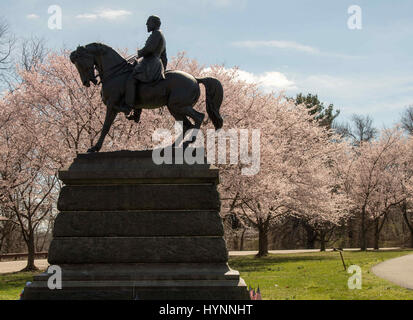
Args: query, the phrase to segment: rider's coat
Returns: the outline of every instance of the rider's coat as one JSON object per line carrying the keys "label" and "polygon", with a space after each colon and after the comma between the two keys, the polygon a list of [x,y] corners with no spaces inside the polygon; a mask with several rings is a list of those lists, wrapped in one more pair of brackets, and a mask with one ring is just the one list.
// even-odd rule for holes
{"label": "rider's coat", "polygon": [[166,48],[166,42],[163,33],[159,30],[154,30],[147,40],[145,46],[140,50],[138,50],[138,59],[142,57],[144,58],[139,60],[138,61],[134,69],[134,77],[139,81],[147,83],[161,80],[166,78],[164,74],[166,67],[167,63]]}

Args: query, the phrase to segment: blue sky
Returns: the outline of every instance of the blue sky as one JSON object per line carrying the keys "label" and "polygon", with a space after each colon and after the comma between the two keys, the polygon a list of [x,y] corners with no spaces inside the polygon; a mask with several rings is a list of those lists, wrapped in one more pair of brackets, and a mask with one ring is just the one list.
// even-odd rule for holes
{"label": "blue sky", "polygon": [[[413,62],[411,53],[413,48],[413,0],[386,1],[326,0],[267,0],[153,0],[149,1],[133,0],[120,1],[92,0],[85,1],[29,0],[2,0],[0,4],[0,15],[6,18],[13,32],[19,37],[38,36],[44,37],[49,47],[74,49],[78,45],[99,41],[116,48],[128,48],[130,52],[143,45],[148,35],[145,26],[146,18],[153,13],[160,16],[167,43],[167,52],[170,57],[183,50],[203,64],[224,64],[228,67],[239,66],[245,79],[261,81],[264,90],[285,91],[289,96],[301,92],[317,93],[322,101],[333,104],[341,110],[340,121],[347,121],[353,113],[368,114],[373,117],[376,127],[389,126],[400,119],[400,115],[407,105],[413,104]],[[362,10],[362,30],[351,30],[347,27],[348,9],[352,5],[358,5]],[[62,8],[62,30],[52,30],[48,29],[48,7],[55,4]]]}

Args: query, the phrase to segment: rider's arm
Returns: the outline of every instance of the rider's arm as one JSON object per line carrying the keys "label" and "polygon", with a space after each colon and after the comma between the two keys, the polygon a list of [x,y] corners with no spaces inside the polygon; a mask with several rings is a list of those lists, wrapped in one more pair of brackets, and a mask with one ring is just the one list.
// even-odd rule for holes
{"label": "rider's arm", "polygon": [[165,71],[167,67],[167,62],[168,62],[166,53],[166,49],[165,48],[160,57],[160,58],[162,62],[164,69]]}
{"label": "rider's arm", "polygon": [[140,50],[138,50],[138,58],[147,56],[151,54],[155,51],[161,40],[161,36],[159,33],[155,32],[153,32],[149,37],[146,42],[144,48],[143,48]]}

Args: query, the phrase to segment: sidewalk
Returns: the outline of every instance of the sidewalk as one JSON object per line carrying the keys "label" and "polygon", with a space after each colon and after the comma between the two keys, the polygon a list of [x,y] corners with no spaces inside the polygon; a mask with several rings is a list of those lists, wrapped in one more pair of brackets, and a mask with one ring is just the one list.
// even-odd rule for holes
{"label": "sidewalk", "polygon": [[402,287],[408,288],[413,290],[413,255],[409,255],[385,261],[377,265],[372,268],[372,272],[379,277],[387,280]]}
{"label": "sidewalk", "polygon": [[[0,274],[4,273],[8,273],[17,272],[25,268],[27,264],[28,263],[24,260],[21,260],[17,261],[12,261],[0,262]],[[35,264],[40,270],[44,270],[48,267],[48,263],[46,259],[41,259],[39,260],[35,260]]]}
{"label": "sidewalk", "polygon": [[[4,273],[8,273],[17,272],[23,269],[26,265],[26,260],[20,260],[18,261],[14,261],[0,262],[0,274]],[[288,254],[307,253],[311,253],[320,252],[320,249],[299,249],[297,250],[270,250],[269,253],[272,254]],[[229,256],[235,256],[254,255],[259,251],[229,251]],[[39,259],[35,260],[35,264],[39,269],[44,270],[47,268],[48,264],[47,259]],[[382,250],[396,250],[401,248],[383,248]],[[343,249],[346,251],[357,251],[360,249],[355,248],[353,249]],[[328,252],[333,250],[331,249],[327,249]]]}

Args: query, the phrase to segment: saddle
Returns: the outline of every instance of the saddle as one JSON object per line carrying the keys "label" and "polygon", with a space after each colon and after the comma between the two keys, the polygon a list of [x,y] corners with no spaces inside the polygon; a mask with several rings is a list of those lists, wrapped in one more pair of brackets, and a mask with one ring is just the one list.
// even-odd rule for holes
{"label": "saddle", "polygon": [[149,83],[136,82],[135,95],[135,107],[130,115],[126,117],[128,120],[132,120],[139,124],[142,111],[142,109],[150,109],[159,107],[167,104],[166,86],[163,84],[167,80],[163,79]]}
{"label": "saddle", "polygon": [[[136,94],[135,95],[135,105],[141,108],[155,108],[161,106],[166,105],[167,99],[167,88],[166,90],[167,79],[161,79],[153,82],[145,83],[137,81],[135,89]],[[165,72],[165,77],[167,77],[167,72]]]}

